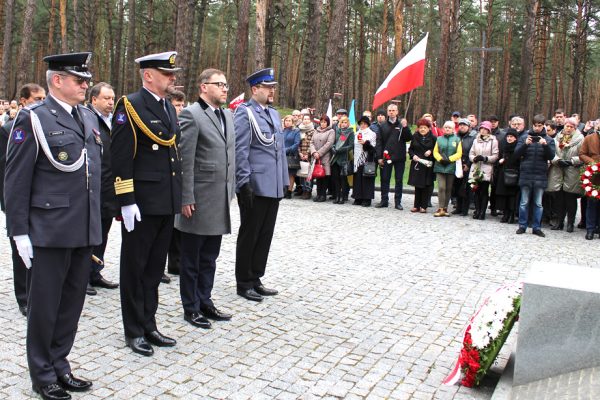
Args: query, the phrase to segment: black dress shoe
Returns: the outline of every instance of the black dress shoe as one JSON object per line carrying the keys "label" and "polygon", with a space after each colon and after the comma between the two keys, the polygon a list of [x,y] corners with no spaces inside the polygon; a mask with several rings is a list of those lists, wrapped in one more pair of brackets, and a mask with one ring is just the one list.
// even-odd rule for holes
{"label": "black dress shoe", "polygon": [[594,236],[594,232],[592,231],[588,231],[585,236],[585,239],[588,240],[593,240]]}
{"label": "black dress shoe", "polygon": [[273,296],[278,294],[278,291],[274,289],[270,289],[261,284],[255,287],[254,288],[254,289],[259,295],[264,296]]}
{"label": "black dress shoe", "polygon": [[91,296],[96,295],[97,295],[97,291],[88,283],[86,290],[86,294]]}
{"label": "black dress shoe", "polygon": [[404,210],[403,206],[400,204],[399,204],[395,206],[395,209],[398,210]]}
{"label": "black dress shoe", "polygon": [[224,313],[220,311],[214,306],[209,306],[205,307],[201,307],[200,311],[201,311],[202,315],[207,318],[218,321],[226,321],[231,319],[233,315],[225,313]]}
{"label": "black dress shoe", "polygon": [[19,311],[23,316],[27,316],[27,306],[19,306]]}
{"label": "black dress shoe", "polygon": [[493,209],[492,208],[491,213],[490,215],[494,217],[498,216],[498,214],[497,210]]}
{"label": "black dress shoe", "polygon": [[578,225],[577,226],[578,229],[586,229],[586,225],[585,221],[580,221]]}
{"label": "black dress shoe", "polygon": [[89,390],[92,386],[92,382],[84,380],[74,377],[72,373],[69,373],[58,377],[58,384],[64,389],[70,391],[81,392]]}
{"label": "black dress shoe", "polygon": [[126,337],[126,342],[127,346],[131,348],[133,352],[140,354],[144,356],[152,356],[154,352],[152,346],[148,343],[144,337],[140,337],[132,338]]}
{"label": "black dress shoe", "polygon": [[254,288],[245,289],[243,288],[238,288],[237,290],[237,294],[249,300],[253,301],[260,302],[263,300],[263,296],[256,292]]}
{"label": "black dress shoe", "polygon": [[39,387],[35,386],[36,385],[32,386],[33,391],[41,395],[42,399],[47,400],[71,400],[71,395],[65,391],[62,387],[57,384],[59,383],[53,383],[51,384]]}
{"label": "black dress shoe", "polygon": [[161,283],[169,284],[171,282],[171,278],[166,275],[167,274],[163,274],[160,280]]}
{"label": "black dress shoe", "polygon": [[104,288],[109,289],[115,289],[119,287],[119,284],[117,283],[106,280],[104,277],[100,276],[101,277],[91,280],[90,281],[91,286]]}
{"label": "black dress shoe", "polygon": [[388,206],[388,202],[381,202],[376,205],[375,204],[375,208],[387,208]]}
{"label": "black dress shoe", "polygon": [[145,338],[151,343],[157,346],[162,347],[171,347],[175,346],[176,342],[176,340],[165,336],[160,333],[158,330],[145,334]]}
{"label": "black dress shoe", "polygon": [[567,225],[566,232],[568,233],[572,233],[574,230],[574,223],[567,223]]}
{"label": "black dress shoe", "polygon": [[534,230],[533,229],[532,234],[537,236],[539,237],[543,237],[547,236],[542,232],[542,230],[537,229],[539,230]]}
{"label": "black dress shoe", "polygon": [[563,230],[564,226],[562,222],[560,223],[555,225],[551,227],[551,230]]}
{"label": "black dress shoe", "polygon": [[211,328],[211,324],[203,315],[199,313],[194,312],[192,313],[184,313],[184,320],[188,322],[192,325],[203,329],[209,329]]}

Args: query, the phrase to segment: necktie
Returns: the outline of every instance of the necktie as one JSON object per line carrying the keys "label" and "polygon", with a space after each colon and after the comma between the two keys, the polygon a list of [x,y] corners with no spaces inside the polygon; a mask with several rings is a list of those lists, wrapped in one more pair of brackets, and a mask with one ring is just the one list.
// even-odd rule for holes
{"label": "necktie", "polygon": [[170,123],[171,120],[170,117],[168,110],[166,106],[165,99],[160,99],[159,102],[165,113]]}
{"label": "necktie", "polygon": [[73,117],[73,118],[78,125],[81,130],[82,133],[84,133],[84,127],[79,115],[77,108],[78,107],[73,107],[71,113],[71,114]]}
{"label": "necktie", "polygon": [[216,108],[214,111],[221,125],[223,131],[225,131],[225,124],[223,116],[222,111],[220,108]]}

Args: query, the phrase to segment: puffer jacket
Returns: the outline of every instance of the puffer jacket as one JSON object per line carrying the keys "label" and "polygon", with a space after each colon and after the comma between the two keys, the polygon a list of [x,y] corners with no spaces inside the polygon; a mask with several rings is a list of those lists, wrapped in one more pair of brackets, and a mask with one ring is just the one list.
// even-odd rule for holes
{"label": "puffer jacket", "polygon": [[[569,143],[565,144],[561,147],[561,142],[565,136],[563,131],[554,138],[556,155],[552,160],[548,173],[548,183],[547,192],[556,192],[562,189],[566,192],[578,194],[583,194],[580,181],[580,167],[582,163],[579,157],[579,151],[583,143],[584,138],[583,134],[578,131],[574,132]],[[572,166],[561,167],[559,161],[561,160],[573,162]]]}
{"label": "puffer jacket", "polygon": [[[450,174],[454,174],[456,169],[456,161],[462,158],[462,150],[461,139],[452,133],[451,135],[443,135],[438,137],[436,143],[433,154],[436,161],[433,172],[435,173]],[[443,165],[439,162],[445,157],[451,162],[447,165]]]}
{"label": "puffer jacket", "polygon": [[515,155],[521,159],[520,165],[519,186],[531,186],[546,189],[548,181],[547,175],[548,162],[554,158],[555,152],[555,141],[547,135],[544,128],[539,136],[546,140],[547,144],[543,145],[538,142],[534,142],[529,145],[525,144],[530,132],[520,135],[515,151]]}
{"label": "puffer jacket", "polygon": [[[476,169],[479,168],[483,174],[483,181],[487,182],[491,182],[493,174],[494,165],[498,159],[499,151],[498,143],[496,137],[489,135],[485,141],[479,133],[474,141],[469,153],[469,159],[472,163],[470,169],[469,178],[473,178]],[[474,162],[474,158],[479,155],[481,155],[485,157],[484,161]]]}

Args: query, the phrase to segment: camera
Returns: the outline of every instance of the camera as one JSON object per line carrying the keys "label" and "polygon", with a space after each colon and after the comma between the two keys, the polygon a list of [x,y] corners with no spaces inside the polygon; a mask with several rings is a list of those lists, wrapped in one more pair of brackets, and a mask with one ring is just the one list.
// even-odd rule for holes
{"label": "camera", "polygon": [[531,136],[532,142],[539,142],[541,138],[540,136]]}

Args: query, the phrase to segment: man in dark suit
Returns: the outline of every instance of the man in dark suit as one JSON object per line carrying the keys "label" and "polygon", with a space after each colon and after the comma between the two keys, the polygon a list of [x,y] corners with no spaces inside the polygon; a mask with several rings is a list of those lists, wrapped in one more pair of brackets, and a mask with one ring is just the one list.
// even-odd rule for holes
{"label": "man in dark suit", "polygon": [[84,301],[93,247],[101,243],[100,215],[100,183],[102,142],[99,134],[97,120],[89,110],[78,105],[84,100],[91,75],[86,68],[92,53],[75,53],[44,57],[44,61],[48,62],[47,81],[50,95],[44,101],[20,111],[10,135],[7,156],[5,183],[6,212],[8,233],[14,240],[25,265],[31,268],[31,283],[29,292],[27,334],[27,358],[34,390],[45,399],[70,399],[70,395],[64,390],[79,391],[89,390],[93,383],[73,377],[67,357],[72,347]]}
{"label": "man in dark suit", "polygon": [[392,169],[394,169],[395,175],[395,196],[394,201],[396,210],[404,210],[401,204],[403,183],[403,177],[406,158],[406,143],[412,140],[412,135],[407,123],[406,119],[398,120],[398,106],[395,104],[390,104],[387,109],[388,117],[387,121],[381,124],[376,147],[376,152],[381,172],[381,202],[375,207],[380,208],[388,207],[389,201],[389,192]]}
{"label": "man in dark suit", "polygon": [[121,305],[126,343],[134,352],[146,356],[154,354],[151,344],[163,347],[174,346],[176,341],[158,332],[155,316],[158,306],[158,288],[163,272],[174,223],[174,214],[181,212],[181,166],[177,151],[179,132],[175,110],[171,103],[165,99],[176,79],[175,73],[181,69],[175,67],[176,52],[166,52],[142,57],[134,60],[139,64],[143,87],[137,92],[124,96],[117,101],[112,122],[112,135],[111,152],[115,191],[121,207],[122,225],[122,240],[120,266]]}
{"label": "man in dark suit", "polygon": [[[17,250],[16,245],[13,239],[9,238],[11,247],[13,267],[13,278],[15,295],[19,309],[22,315],[26,316],[27,310],[27,292],[30,282],[30,275]],[[9,137],[14,121],[12,120],[0,127],[0,208],[5,212],[4,193],[4,182],[6,158],[6,153]],[[20,90],[20,98],[19,102],[23,107],[28,106],[44,100],[46,96],[46,91],[40,85],[33,83],[27,83]]]}
{"label": "man in dark suit", "polygon": [[175,225],[181,236],[181,255],[180,288],[185,320],[195,326],[208,329],[211,325],[208,319],[219,320],[230,320],[232,315],[217,310],[211,297],[216,268],[216,260],[220,251],[222,235],[231,233],[230,204],[235,192],[235,135],[231,111],[220,108],[227,100],[228,86],[226,78],[222,71],[214,69],[207,69],[199,75],[199,100],[183,110],[179,116],[181,131],[181,142],[179,148],[182,160],[183,179],[182,214],[175,217]]}
{"label": "man in dark suit", "polygon": [[115,94],[112,86],[104,82],[100,82],[90,89],[88,108],[92,111],[97,118],[104,149],[102,156],[101,206],[102,230],[102,243],[93,249],[94,258],[91,262],[91,268],[89,282],[87,289],[87,295],[96,295],[97,293],[94,287],[100,287],[108,289],[114,289],[118,288],[118,284],[107,280],[102,276],[101,271],[104,266],[104,255],[113,218],[117,216],[119,212],[118,202],[117,202],[114,188],[111,165],[110,149],[111,139],[110,135],[112,112],[114,105]]}
{"label": "man in dark suit", "polygon": [[262,301],[264,296],[277,295],[277,290],[265,288],[260,279],[264,276],[269,251],[277,217],[279,202],[284,195],[284,189],[289,183],[287,164],[284,149],[284,141],[281,129],[281,118],[272,105],[276,83],[272,67],[256,71],[246,79],[252,89],[252,98],[238,107],[234,116],[236,136],[236,189],[240,211],[240,224],[236,252],[236,270],[237,294],[251,301]]}

